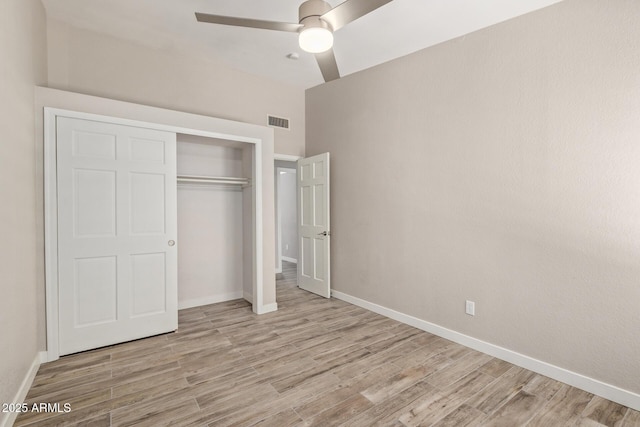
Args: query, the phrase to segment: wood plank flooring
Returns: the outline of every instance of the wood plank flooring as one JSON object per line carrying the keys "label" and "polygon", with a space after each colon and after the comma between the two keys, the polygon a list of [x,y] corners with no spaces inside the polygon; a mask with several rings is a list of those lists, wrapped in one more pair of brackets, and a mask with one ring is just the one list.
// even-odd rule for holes
{"label": "wood plank flooring", "polygon": [[69,356],[41,366],[26,401],[30,406],[34,403],[71,404],[69,413],[29,412],[18,416],[17,426],[251,426],[485,426],[640,426],[640,413],[604,399],[335,299],[326,300],[298,289],[295,284],[295,265],[287,263],[277,285],[279,312],[255,316],[246,302],[239,300],[180,311],[178,332]]}

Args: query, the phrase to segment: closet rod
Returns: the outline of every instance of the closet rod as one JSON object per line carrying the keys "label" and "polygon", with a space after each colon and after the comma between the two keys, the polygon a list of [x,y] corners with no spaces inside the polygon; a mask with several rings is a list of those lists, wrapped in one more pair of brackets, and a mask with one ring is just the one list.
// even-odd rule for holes
{"label": "closet rod", "polygon": [[195,176],[182,175],[177,176],[177,180],[179,183],[184,182],[192,183],[215,184],[243,185],[248,185],[251,181],[247,178],[223,177]]}

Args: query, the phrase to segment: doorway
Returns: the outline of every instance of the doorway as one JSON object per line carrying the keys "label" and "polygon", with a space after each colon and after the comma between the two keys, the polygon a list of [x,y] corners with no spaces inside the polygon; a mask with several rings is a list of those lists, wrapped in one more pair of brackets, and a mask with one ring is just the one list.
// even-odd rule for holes
{"label": "doorway", "polygon": [[[330,153],[323,153],[307,158],[297,158],[295,163],[290,159],[282,159],[275,155],[274,174],[275,204],[275,224],[276,234],[275,245],[276,279],[283,279],[284,262],[288,264],[288,270],[297,272],[297,287],[327,298],[331,296],[330,279],[330,179]],[[295,221],[287,222],[286,218],[291,218],[295,211]],[[295,196],[289,196],[292,188],[295,192]],[[295,203],[295,209],[290,208]],[[291,257],[295,254],[296,258]]]}
{"label": "doorway", "polygon": [[276,274],[283,274],[283,262],[287,263],[289,270],[297,265],[298,253],[297,196],[297,191],[296,187],[297,183],[297,164],[295,160],[279,160],[277,154],[274,164],[275,230],[275,250]]}

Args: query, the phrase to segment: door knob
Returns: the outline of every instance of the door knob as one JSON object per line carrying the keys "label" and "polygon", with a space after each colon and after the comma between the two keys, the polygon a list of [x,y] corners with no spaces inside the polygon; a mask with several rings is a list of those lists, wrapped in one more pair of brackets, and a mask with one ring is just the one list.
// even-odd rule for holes
{"label": "door knob", "polygon": [[318,233],[319,237],[320,235],[325,236],[329,236],[332,234],[328,231],[324,231],[320,233]]}
{"label": "door knob", "polygon": [[168,243],[169,246],[173,246],[175,245],[175,241],[173,240],[169,240]]}

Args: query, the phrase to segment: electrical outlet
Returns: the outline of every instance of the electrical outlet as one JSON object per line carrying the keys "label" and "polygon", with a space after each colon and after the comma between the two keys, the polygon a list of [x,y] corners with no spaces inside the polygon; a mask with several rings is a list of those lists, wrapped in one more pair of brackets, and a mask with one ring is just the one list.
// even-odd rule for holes
{"label": "electrical outlet", "polygon": [[289,245],[287,244],[285,244],[285,250],[288,251],[289,249]]}
{"label": "electrical outlet", "polygon": [[467,300],[466,299],[465,310],[466,314],[473,316],[475,315],[475,302]]}

